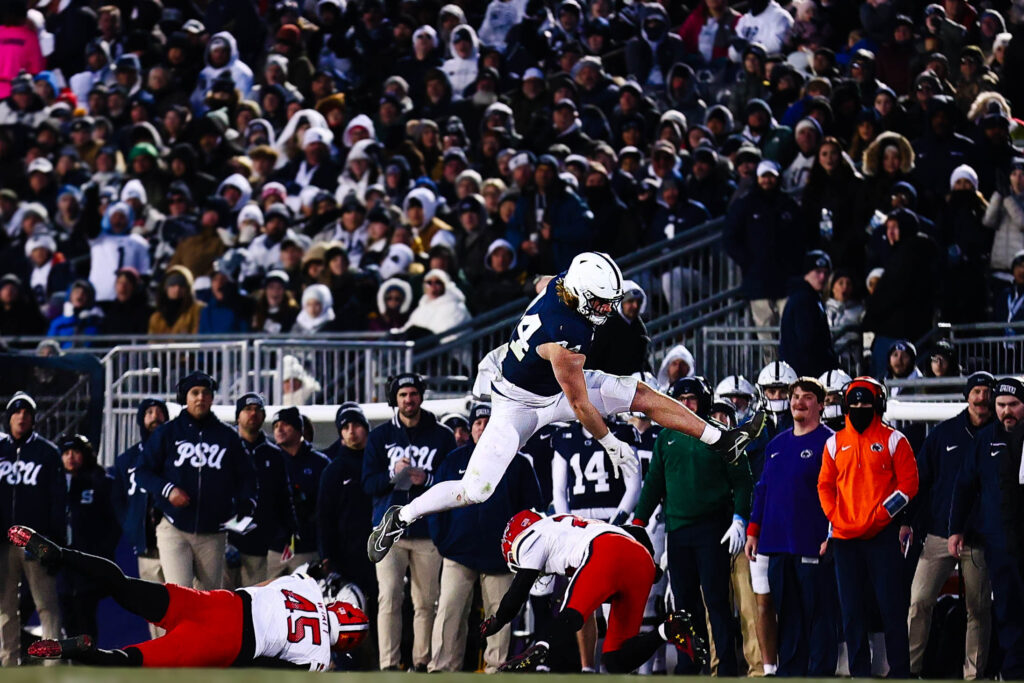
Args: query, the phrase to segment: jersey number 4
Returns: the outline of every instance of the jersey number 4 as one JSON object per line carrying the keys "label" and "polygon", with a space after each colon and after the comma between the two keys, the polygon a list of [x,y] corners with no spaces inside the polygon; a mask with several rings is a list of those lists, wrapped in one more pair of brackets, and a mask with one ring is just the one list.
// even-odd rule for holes
{"label": "jersey number 4", "polygon": [[516,330],[517,338],[509,343],[509,349],[519,361],[523,360],[527,352],[530,350],[529,339],[541,326],[540,316],[535,314],[532,314],[523,316],[518,325]]}
{"label": "jersey number 4", "polygon": [[[288,641],[292,643],[301,642],[307,634],[307,628],[312,636],[313,645],[321,645],[321,639],[320,624],[317,616],[303,616],[295,619],[289,614],[288,621]],[[300,612],[317,614],[317,606],[306,598],[289,590],[282,589],[282,593],[285,599],[285,608],[292,612]]]}
{"label": "jersey number 4", "polygon": [[569,463],[573,470],[575,482],[572,491],[573,495],[581,495],[586,493],[586,481],[594,482],[594,492],[601,493],[610,491],[609,476],[605,466],[605,453],[603,449],[594,452],[583,468],[581,470],[581,453],[576,453],[570,458]]}

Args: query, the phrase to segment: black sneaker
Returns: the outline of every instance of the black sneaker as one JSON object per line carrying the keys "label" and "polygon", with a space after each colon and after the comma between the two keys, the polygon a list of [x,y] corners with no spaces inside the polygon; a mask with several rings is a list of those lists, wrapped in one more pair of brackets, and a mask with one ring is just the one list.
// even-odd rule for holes
{"label": "black sneaker", "polygon": [[385,557],[392,547],[402,536],[407,525],[399,520],[398,513],[402,506],[392,505],[385,513],[381,521],[372,531],[367,542],[367,551],[369,559],[374,563],[378,563]]}
{"label": "black sneaker", "polygon": [[752,441],[758,437],[763,429],[766,421],[766,412],[758,411],[748,422],[741,426],[724,432],[719,440],[709,448],[719,454],[729,464],[735,463]]}
{"label": "black sneaker", "polygon": [[502,672],[519,672],[548,671],[547,661],[549,654],[549,647],[547,643],[542,641],[538,641],[521,653],[509,659],[497,668]]}
{"label": "black sneaker", "polygon": [[708,658],[707,648],[702,638],[698,636],[694,628],[691,616],[687,611],[681,610],[668,615],[664,622],[666,635],[669,643],[674,644],[679,653],[689,657],[693,665],[694,670],[701,670],[707,664]]}
{"label": "black sneaker", "polygon": [[92,638],[88,635],[80,635],[75,637],[61,640],[39,640],[29,645],[27,651],[30,656],[39,659],[69,659],[82,654],[93,649],[94,645]]}
{"label": "black sneaker", "polygon": [[8,529],[8,538],[13,545],[26,549],[45,566],[54,566],[61,561],[61,547],[41,534],[26,526],[15,525]]}

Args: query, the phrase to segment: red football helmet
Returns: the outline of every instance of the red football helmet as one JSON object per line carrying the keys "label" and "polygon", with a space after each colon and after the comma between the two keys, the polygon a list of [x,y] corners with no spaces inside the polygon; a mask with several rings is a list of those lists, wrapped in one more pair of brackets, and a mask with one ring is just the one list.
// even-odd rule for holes
{"label": "red football helmet", "polygon": [[364,640],[368,632],[369,624],[368,618],[364,612],[349,603],[338,601],[326,604],[326,608],[328,612],[331,640],[331,646],[334,651],[341,653],[353,650]]}
{"label": "red football helmet", "polygon": [[502,540],[502,555],[509,567],[514,571],[518,568],[513,557],[513,545],[517,537],[528,527],[542,519],[543,515],[532,509],[527,509],[515,514],[508,523],[504,532]]}

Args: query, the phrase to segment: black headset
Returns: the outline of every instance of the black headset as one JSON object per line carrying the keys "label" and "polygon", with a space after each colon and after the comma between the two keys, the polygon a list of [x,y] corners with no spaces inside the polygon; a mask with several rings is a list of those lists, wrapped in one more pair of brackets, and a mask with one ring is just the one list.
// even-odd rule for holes
{"label": "black headset", "polygon": [[393,408],[397,407],[397,394],[401,388],[411,386],[417,389],[421,396],[424,396],[426,387],[425,382],[423,377],[417,373],[411,372],[405,372],[388,378],[387,383],[387,400],[388,406]]}
{"label": "black headset", "polygon": [[692,376],[678,379],[671,385],[668,391],[668,395],[673,398],[678,400],[680,396],[687,394],[692,394],[697,396],[698,400],[698,405],[697,414],[702,417],[707,416],[710,411],[713,399],[713,394],[706,381],[702,376]]}
{"label": "black headset", "polygon": [[880,415],[884,414],[886,408],[888,395],[886,387],[872,377],[862,376],[854,379],[843,388],[843,396],[842,405],[844,414],[849,414],[850,408],[848,398],[850,391],[855,388],[865,388],[869,390],[873,397],[872,404],[876,413]]}

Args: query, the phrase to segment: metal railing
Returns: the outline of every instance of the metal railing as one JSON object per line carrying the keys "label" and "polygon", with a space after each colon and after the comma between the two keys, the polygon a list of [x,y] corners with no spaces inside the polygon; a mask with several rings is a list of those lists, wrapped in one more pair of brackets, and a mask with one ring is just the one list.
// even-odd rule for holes
{"label": "metal railing", "polygon": [[986,370],[996,375],[1005,374],[1019,374],[1024,372],[1024,323],[980,323],[952,325],[940,323],[934,330],[919,341],[917,347],[919,354],[927,353],[931,345],[940,339],[947,339],[957,352],[958,361],[969,371]]}
{"label": "metal railing", "polygon": [[[698,374],[702,374],[713,384],[732,374],[742,374],[754,383],[761,368],[778,357],[779,329],[772,327],[758,327],[743,325],[706,326],[701,330],[700,353],[697,359]],[[736,302],[745,311],[747,305],[743,302]]]}

